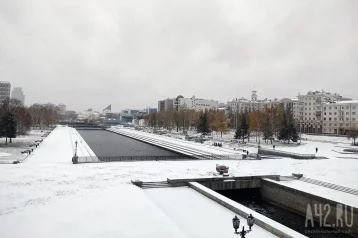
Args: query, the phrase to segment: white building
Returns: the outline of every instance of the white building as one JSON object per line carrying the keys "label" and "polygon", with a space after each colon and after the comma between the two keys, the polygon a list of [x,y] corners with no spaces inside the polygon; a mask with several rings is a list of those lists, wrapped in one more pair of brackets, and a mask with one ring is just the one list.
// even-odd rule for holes
{"label": "white building", "polygon": [[348,100],[338,94],[326,92],[322,91],[316,91],[314,92],[310,91],[305,95],[298,95],[298,114],[299,116],[295,118],[298,122],[300,126],[300,131],[307,133],[330,133],[328,132],[324,132],[323,125],[324,117],[322,117],[323,113],[323,108],[324,104],[331,102],[335,102],[344,100]]}
{"label": "white building", "polygon": [[66,106],[63,104],[61,103],[58,105],[59,109],[59,114],[61,115],[65,115],[66,113]]}
{"label": "white building", "polygon": [[351,100],[347,101],[328,102],[323,104],[323,133],[338,134],[346,134],[347,131],[352,130],[358,130],[358,100]]}
{"label": "white building", "polygon": [[5,100],[10,98],[10,96],[11,84],[8,82],[0,81],[0,103]]}
{"label": "white building", "polygon": [[[243,111],[251,112],[259,110],[263,110],[268,108],[272,108],[275,104],[276,105],[283,103],[284,107],[289,106],[293,109],[297,110],[296,109],[297,99],[291,99],[285,98],[280,100],[276,98],[272,100],[270,100],[266,98],[262,100],[258,99],[257,91],[258,90],[254,89],[251,96],[251,100],[244,98],[243,97],[238,99],[238,98],[234,99],[231,101],[229,101],[227,105],[229,112],[233,113],[238,112],[245,112]],[[298,112],[294,112],[294,114],[296,113]]]}
{"label": "white building", "polygon": [[193,96],[190,98],[185,98],[181,96],[178,96],[174,103],[175,108],[178,109],[182,108],[198,110],[215,109],[215,110],[218,109],[219,105],[219,102],[217,101],[206,99],[197,98],[194,96]]}
{"label": "white building", "polygon": [[15,99],[19,101],[24,105],[25,97],[25,96],[21,87],[14,87],[13,91],[12,92],[12,99]]}

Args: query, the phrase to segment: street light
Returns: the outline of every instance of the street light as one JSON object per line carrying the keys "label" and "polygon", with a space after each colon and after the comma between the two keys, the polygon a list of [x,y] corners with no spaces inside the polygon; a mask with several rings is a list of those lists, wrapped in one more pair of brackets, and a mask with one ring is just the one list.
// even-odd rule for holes
{"label": "street light", "polygon": [[245,238],[245,235],[253,230],[250,228],[254,225],[255,219],[252,215],[251,213],[247,218],[247,225],[249,226],[249,230],[245,230],[245,228],[243,225],[242,230],[241,232],[236,231],[239,229],[240,225],[240,221],[238,217],[236,216],[232,219],[233,225],[234,230],[235,228],[235,234],[239,235],[242,237],[240,238]]}

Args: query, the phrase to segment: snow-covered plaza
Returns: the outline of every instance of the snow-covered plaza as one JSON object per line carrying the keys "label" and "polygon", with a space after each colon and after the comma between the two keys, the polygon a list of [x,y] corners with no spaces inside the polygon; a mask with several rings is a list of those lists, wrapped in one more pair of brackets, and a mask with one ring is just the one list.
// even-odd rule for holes
{"label": "snow-covered plaza", "polygon": [[[37,149],[20,164],[0,164],[0,237],[153,237],[234,237],[231,220],[235,214],[207,198],[199,196],[188,188],[173,188],[160,192],[159,189],[143,190],[131,184],[131,180],[154,181],[162,181],[168,178],[216,177],[215,165],[221,162],[230,167],[229,173],[234,176],[257,175],[290,175],[294,173],[301,173],[308,177],[352,188],[358,190],[358,160],[341,153],[344,147],[349,147],[349,141],[344,138],[338,140],[326,141],[327,137],[309,138],[299,146],[277,146],[277,149],[298,153],[312,153],[317,147],[319,154],[330,159],[314,160],[297,160],[288,158],[255,160],[230,160],[224,161],[210,160],[134,162],[96,163],[74,165],[71,161],[74,150],[74,139],[79,141],[79,154],[95,156],[93,152],[75,130],[69,127],[59,126],[49,135]],[[284,182],[294,187],[347,203],[358,207],[356,196],[297,181]],[[273,237],[273,235],[256,226],[252,234],[256,233],[257,237]],[[154,195],[161,192],[163,197]],[[190,220],[184,217],[190,214]],[[206,210],[209,206],[212,212]],[[179,206],[172,206],[175,202]],[[212,215],[208,218],[207,212]],[[174,203],[169,202],[172,198]],[[208,224],[206,219],[211,220]]]}

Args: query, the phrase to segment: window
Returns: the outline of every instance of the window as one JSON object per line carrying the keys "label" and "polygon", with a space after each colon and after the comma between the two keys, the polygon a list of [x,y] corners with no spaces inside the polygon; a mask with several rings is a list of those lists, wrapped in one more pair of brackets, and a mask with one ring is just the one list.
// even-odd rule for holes
{"label": "window", "polygon": [[331,121],[331,118],[328,119]]}
{"label": "window", "polygon": [[346,123],[346,126],[349,126],[349,123]]}
{"label": "window", "polygon": [[304,104],[307,105],[307,103]]}
{"label": "window", "polygon": [[352,121],[355,121],[355,118],[352,118]]}
{"label": "window", "polygon": [[328,108],[331,110],[331,107]]}
{"label": "window", "polygon": [[307,115],[307,113],[304,114]]}
{"label": "window", "polygon": [[356,106],[353,106],[352,109],[356,109]]}
{"label": "window", "polygon": [[337,121],[337,118],[334,118],[334,121]]}
{"label": "window", "polygon": [[323,119],[326,120],[326,118]]}
{"label": "window", "polygon": [[331,126],[331,123],[329,123],[329,126]]}
{"label": "window", "polygon": [[329,111],[329,115],[332,115],[331,111],[330,113]]}
{"label": "window", "polygon": [[322,124],[325,126],[326,126],[326,123]]}
{"label": "window", "polygon": [[349,121],[349,118],[346,118],[346,121]]}
{"label": "window", "polygon": [[349,115],[349,112],[346,112],[346,115]]}
{"label": "window", "polygon": [[311,115],[311,113],[308,114]]}
{"label": "window", "polygon": [[304,109],[307,110],[307,108]]}
{"label": "window", "polygon": [[311,108],[308,109],[311,110]]}
{"label": "window", "polygon": [[307,120],[307,118],[304,119]]}
{"label": "window", "polygon": [[326,110],[326,107],[324,107],[324,110]]}
{"label": "window", "polygon": [[352,115],[355,115],[357,113],[353,112],[352,111]]}
{"label": "window", "polygon": [[337,126],[337,123],[335,123],[334,126]]}
{"label": "window", "polygon": [[340,126],[343,126],[343,123],[340,123]]}
{"label": "window", "polygon": [[311,118],[308,119],[311,120]]}
{"label": "window", "polygon": [[346,109],[349,109],[349,106],[346,106]]}
{"label": "window", "polygon": [[337,109],[337,107],[334,108]]}
{"label": "window", "polygon": [[311,103],[308,104],[311,105]]}
{"label": "window", "polygon": [[337,115],[337,112],[334,112],[334,115]]}
{"label": "window", "polygon": [[326,112],[324,112],[324,115],[326,115]]}

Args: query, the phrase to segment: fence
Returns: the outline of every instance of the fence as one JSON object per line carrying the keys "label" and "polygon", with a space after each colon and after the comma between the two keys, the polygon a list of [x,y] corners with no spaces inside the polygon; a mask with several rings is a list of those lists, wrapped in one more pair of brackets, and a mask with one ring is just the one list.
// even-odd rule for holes
{"label": "fence", "polygon": [[123,162],[146,161],[164,161],[197,160],[237,160],[242,159],[242,158],[241,154],[235,154],[233,155],[195,155],[191,156],[183,155],[159,156],[88,156],[78,157],[76,162],[79,163],[91,163],[112,162]]}
{"label": "fence", "polygon": [[276,150],[266,149],[259,148],[258,150],[258,154],[269,155],[284,157],[288,157],[296,159],[314,159],[317,157],[313,154],[302,154],[294,153],[283,151]]}

